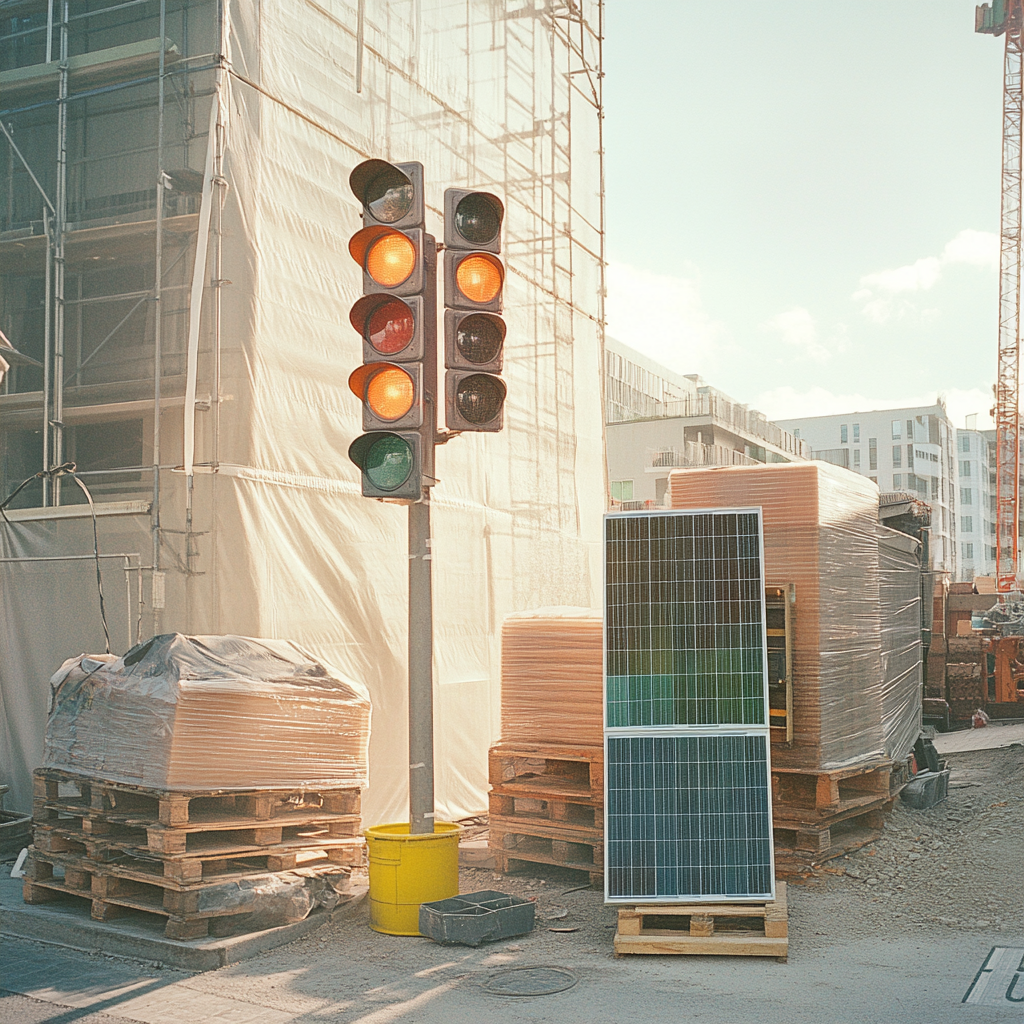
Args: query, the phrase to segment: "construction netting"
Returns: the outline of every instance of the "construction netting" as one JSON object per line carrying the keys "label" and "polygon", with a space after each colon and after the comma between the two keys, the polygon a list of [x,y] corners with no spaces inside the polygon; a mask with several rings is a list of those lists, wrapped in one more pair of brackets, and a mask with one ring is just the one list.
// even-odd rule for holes
{"label": "construction netting", "polygon": [[[346,183],[353,167],[367,157],[424,163],[428,230],[442,234],[442,192],[448,186],[492,189],[505,203],[505,431],[463,435],[439,450],[433,512],[437,814],[456,818],[485,808],[486,749],[499,732],[500,626],[510,612],[551,605],[596,606],[600,579],[600,524],[605,498],[602,434],[602,200],[599,4],[426,0],[285,2],[149,0],[137,5],[100,4],[46,36],[47,3],[28,4],[17,36],[0,38],[0,111],[25,159],[4,151],[12,198],[0,224],[0,325],[19,351],[64,359],[60,379],[33,365],[14,368],[0,402],[6,487],[39,470],[43,447],[59,439],[95,495],[105,603],[114,654],[155,633],[232,634],[294,641],[369,691],[373,707],[367,823],[407,816],[406,509],[361,497],[357,471],[344,454],[360,430],[360,405],[345,385],[361,358],[360,339],[347,320],[361,281],[346,244],[360,225],[360,210]],[[29,771],[40,763],[48,679],[69,656],[104,652],[89,511],[67,479],[27,489],[0,525],[2,771],[17,807],[30,807]],[[63,280],[46,274],[58,239],[64,246]],[[64,320],[38,315],[41,296],[55,309],[58,287]],[[25,167],[58,208],[51,218]],[[56,166],[57,137],[67,140],[68,166]],[[66,33],[69,73],[55,69]],[[59,396],[63,420],[49,424]]]}

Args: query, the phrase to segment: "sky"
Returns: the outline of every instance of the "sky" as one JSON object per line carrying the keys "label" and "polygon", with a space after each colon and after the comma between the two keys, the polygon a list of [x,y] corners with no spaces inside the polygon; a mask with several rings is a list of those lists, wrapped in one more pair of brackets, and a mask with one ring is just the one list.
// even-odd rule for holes
{"label": "sky", "polygon": [[973,33],[974,0],[932,0],[914,5],[868,0],[845,4],[795,0],[734,0],[729,5],[697,0],[606,0],[604,48],[608,333],[680,373],[699,373],[711,384],[776,419],[934,403],[942,395],[956,427],[976,412],[979,427],[988,426],[996,368],[1003,40]]}

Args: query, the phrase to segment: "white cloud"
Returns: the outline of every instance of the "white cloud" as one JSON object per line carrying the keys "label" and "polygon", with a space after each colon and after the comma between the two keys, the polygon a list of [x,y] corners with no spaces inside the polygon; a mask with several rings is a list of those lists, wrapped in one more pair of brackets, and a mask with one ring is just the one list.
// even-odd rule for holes
{"label": "white cloud", "polygon": [[954,265],[969,265],[993,271],[998,270],[999,256],[998,236],[990,232],[966,229],[961,231],[945,245],[941,255],[924,257],[909,265],[867,274],[860,278],[860,287],[852,296],[853,300],[861,304],[862,311],[867,318],[877,323],[884,323],[895,315],[905,315],[913,306],[905,300],[897,300],[896,296],[930,290],[941,280],[945,268]]}
{"label": "white cloud", "polygon": [[881,399],[870,397],[860,393],[837,393],[817,386],[801,391],[788,385],[762,392],[751,403],[772,420],[787,420],[806,417],[935,405],[940,395],[945,402],[948,416],[955,427],[964,427],[966,415],[977,414],[977,429],[990,429],[994,426],[990,414],[993,402],[992,393],[979,388],[967,389],[948,389],[940,393],[932,392]]}
{"label": "white cloud", "polygon": [[802,307],[794,307],[773,317],[761,325],[761,329],[775,333],[783,343],[797,350],[816,363],[825,363],[837,352],[845,351],[846,346],[845,327],[841,325],[834,335],[824,342],[820,338],[817,324],[810,312]]}
{"label": "white cloud", "polygon": [[728,346],[724,324],[712,318],[702,304],[698,276],[680,277],[655,274],[612,261],[607,268],[607,329],[610,336],[627,344],[679,373],[713,374]]}

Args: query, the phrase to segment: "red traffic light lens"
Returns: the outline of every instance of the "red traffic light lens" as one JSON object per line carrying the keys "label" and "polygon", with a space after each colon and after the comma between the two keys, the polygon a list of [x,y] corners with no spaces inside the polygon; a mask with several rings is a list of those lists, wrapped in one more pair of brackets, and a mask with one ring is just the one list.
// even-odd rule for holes
{"label": "red traffic light lens", "polygon": [[412,377],[404,370],[399,367],[390,366],[381,369],[371,375],[366,384],[365,399],[372,412],[380,419],[387,421],[395,421],[406,415],[412,408],[415,398],[415,387]]}
{"label": "red traffic light lens", "polygon": [[366,255],[365,266],[366,272],[376,284],[385,287],[396,287],[406,281],[413,274],[416,264],[416,250],[411,240],[404,235],[393,231],[389,231],[372,244]]}
{"label": "red traffic light lens", "polygon": [[499,260],[488,254],[477,253],[468,256],[460,261],[455,272],[456,285],[461,293],[472,302],[483,304],[491,301],[500,294],[503,282],[503,269]]}
{"label": "red traffic light lens", "polygon": [[458,412],[468,422],[477,425],[485,425],[494,419],[501,411],[506,392],[504,385],[498,378],[484,374],[472,374],[459,381],[456,391],[455,400]]}
{"label": "red traffic light lens", "polygon": [[456,335],[456,343],[460,354],[470,363],[479,364],[489,363],[497,357],[501,350],[503,342],[503,335],[496,318],[483,314],[472,314],[459,322]]}
{"label": "red traffic light lens", "polygon": [[412,311],[406,303],[398,299],[391,299],[373,310],[367,318],[364,330],[364,337],[375,350],[386,355],[392,355],[405,349],[413,339],[415,331],[415,319]]}

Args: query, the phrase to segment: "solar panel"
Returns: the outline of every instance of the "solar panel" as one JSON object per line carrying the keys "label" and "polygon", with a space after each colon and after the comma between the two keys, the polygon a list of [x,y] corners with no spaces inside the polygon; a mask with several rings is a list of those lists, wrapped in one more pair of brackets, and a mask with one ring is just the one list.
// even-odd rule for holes
{"label": "solar panel", "polygon": [[774,898],[774,881],[770,802],[764,586],[760,508],[615,514],[605,518],[606,897],[611,901],[669,902],[690,900]]}

